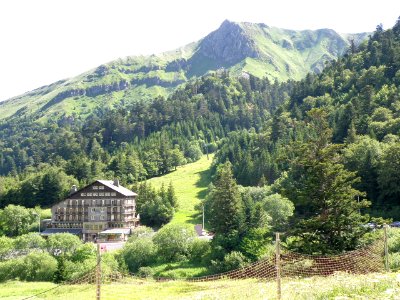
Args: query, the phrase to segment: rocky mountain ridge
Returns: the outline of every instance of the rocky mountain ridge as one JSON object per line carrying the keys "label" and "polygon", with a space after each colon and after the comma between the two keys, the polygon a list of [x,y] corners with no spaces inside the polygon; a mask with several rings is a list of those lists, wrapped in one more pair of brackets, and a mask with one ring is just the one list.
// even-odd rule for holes
{"label": "rocky mountain ridge", "polygon": [[56,117],[72,115],[88,115],[98,106],[107,106],[111,108],[120,103],[123,98],[125,102],[150,99],[159,95],[166,96],[179,85],[193,78],[221,69],[227,70],[234,75],[251,74],[258,77],[267,77],[271,80],[301,79],[309,72],[320,72],[326,61],[332,60],[346,52],[350,44],[349,38],[359,42],[368,37],[366,33],[351,35],[341,35],[330,29],[296,31],[272,27],[262,24],[233,22],[225,20],[220,27],[199,41],[175,50],[157,55],[129,57],[110,62],[78,76],[43,87],[0,103],[0,119],[23,114],[28,115],[36,114],[38,119],[45,118],[49,116]]}

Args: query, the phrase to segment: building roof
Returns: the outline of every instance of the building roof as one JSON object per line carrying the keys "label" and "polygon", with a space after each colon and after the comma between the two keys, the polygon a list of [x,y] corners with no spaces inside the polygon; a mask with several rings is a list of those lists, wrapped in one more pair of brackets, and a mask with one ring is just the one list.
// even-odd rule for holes
{"label": "building roof", "polygon": [[120,185],[114,185],[114,181],[108,180],[98,180],[96,181],[108,187],[121,194],[125,196],[137,196],[137,194],[130,190]]}
{"label": "building roof", "polygon": [[112,229],[108,229],[104,231],[100,232],[100,234],[129,234],[131,233],[131,229],[127,228],[114,228]]}
{"label": "building roof", "polygon": [[41,232],[41,235],[45,235],[45,236],[58,233],[69,233],[73,234],[78,235],[82,233],[82,229],[78,228],[47,228],[45,231]]}

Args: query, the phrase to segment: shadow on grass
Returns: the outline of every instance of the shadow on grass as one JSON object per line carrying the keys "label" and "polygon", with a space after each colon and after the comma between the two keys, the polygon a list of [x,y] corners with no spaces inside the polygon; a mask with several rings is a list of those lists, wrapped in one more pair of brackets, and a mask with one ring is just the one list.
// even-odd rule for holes
{"label": "shadow on grass", "polygon": [[197,197],[200,199],[204,199],[207,193],[207,188],[211,182],[211,169],[209,169],[195,173],[198,174],[200,177],[200,179],[195,183],[196,187],[201,188],[203,189],[197,193]]}

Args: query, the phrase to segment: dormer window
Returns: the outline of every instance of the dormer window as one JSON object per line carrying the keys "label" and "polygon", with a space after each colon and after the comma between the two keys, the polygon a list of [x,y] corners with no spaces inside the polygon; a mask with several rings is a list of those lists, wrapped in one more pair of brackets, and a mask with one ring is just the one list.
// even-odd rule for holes
{"label": "dormer window", "polygon": [[104,190],[104,186],[98,186],[99,190]]}
{"label": "dormer window", "polygon": [[98,190],[100,188],[97,186],[93,186],[93,190]]}

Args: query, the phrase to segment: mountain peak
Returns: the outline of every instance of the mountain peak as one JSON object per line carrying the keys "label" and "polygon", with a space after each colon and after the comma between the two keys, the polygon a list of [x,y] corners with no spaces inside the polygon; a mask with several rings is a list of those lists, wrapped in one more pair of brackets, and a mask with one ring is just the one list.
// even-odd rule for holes
{"label": "mountain peak", "polygon": [[238,63],[247,57],[253,58],[257,58],[260,56],[255,42],[244,31],[240,23],[225,20],[218,29],[212,32],[201,41],[199,49],[202,55],[213,60],[219,61],[224,64],[231,65]]}

